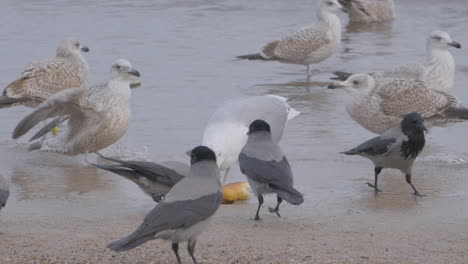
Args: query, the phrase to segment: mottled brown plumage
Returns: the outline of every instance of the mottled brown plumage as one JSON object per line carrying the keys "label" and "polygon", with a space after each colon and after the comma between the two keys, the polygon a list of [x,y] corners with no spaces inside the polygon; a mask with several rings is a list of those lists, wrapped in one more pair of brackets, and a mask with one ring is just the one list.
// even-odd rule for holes
{"label": "mottled brown plumage", "polygon": [[[26,67],[19,77],[5,88],[2,97],[0,97],[0,108],[10,107],[21,104],[32,107],[36,107],[42,102],[56,93],[65,89],[83,87],[86,83],[88,78],[89,70],[88,64],[82,56],[80,51],[88,51],[88,47],[82,47],[78,41],[73,39],[65,39],[60,44],[57,50],[56,57],[39,61],[35,61],[28,65]],[[12,101],[11,98],[22,98],[19,102]]]}
{"label": "mottled brown plumage", "polygon": [[89,88],[84,87],[67,89],[52,96],[45,101],[34,111],[20,121],[13,133],[13,138],[17,138],[23,135],[40,122],[50,118],[69,116],[66,130],[57,137],[48,138],[37,144],[33,144],[30,150],[36,150],[73,155],[93,153],[109,146],[121,138],[125,133],[129,125],[131,117],[130,102],[131,97],[130,84],[135,82],[135,78],[140,76],[138,72],[132,69],[132,65],[127,60],[119,59],[112,65],[111,77],[107,84],[93,86]]}
{"label": "mottled brown plumage", "polygon": [[339,0],[340,3],[345,7],[349,14],[350,20],[352,22],[364,23],[373,22],[384,22],[393,20],[395,17],[395,8],[393,0]]}
{"label": "mottled brown plumage", "polygon": [[455,97],[449,94],[427,88],[423,81],[400,79],[380,79],[377,86],[375,79],[369,75],[365,74],[356,74],[349,77],[346,81],[330,85],[330,88],[344,88],[352,94],[353,99],[347,104],[346,108],[348,113],[355,121],[368,130],[375,133],[380,134],[397,125],[401,120],[404,115],[413,112],[419,113],[425,120],[427,127],[440,126],[448,123],[464,121],[468,119],[468,109],[459,106],[459,100]]}
{"label": "mottled brown plumage", "polygon": [[341,41],[341,24],[339,19],[335,13],[343,7],[335,0],[321,0],[319,6],[319,10],[317,15],[318,21],[317,23],[287,35],[280,39],[270,42],[263,47],[261,53],[238,56],[239,59],[258,60],[273,60],[285,63],[304,65],[307,66],[307,78],[311,77],[310,65],[318,63],[332,56],[336,51]]}

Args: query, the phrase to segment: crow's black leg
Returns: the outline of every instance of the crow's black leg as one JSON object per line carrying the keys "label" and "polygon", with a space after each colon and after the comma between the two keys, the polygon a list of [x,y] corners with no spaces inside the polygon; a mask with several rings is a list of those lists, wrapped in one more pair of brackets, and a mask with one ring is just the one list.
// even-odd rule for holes
{"label": "crow's black leg", "polygon": [[259,213],[261,207],[263,203],[264,202],[263,197],[260,193],[258,196],[258,201],[259,203],[257,211],[254,219],[257,221],[260,220]]}
{"label": "crow's black leg", "polygon": [[179,264],[181,264],[180,255],[179,257],[178,248],[178,243],[172,243],[172,249],[174,252],[176,256],[178,263]]}
{"label": "crow's black leg", "polygon": [[281,218],[280,214],[279,213],[279,207],[281,203],[284,200],[281,197],[277,196],[277,204],[275,208],[269,208],[269,211],[272,213],[276,213],[277,216]]}
{"label": "crow's black leg", "polygon": [[382,170],[384,168],[380,167],[376,167],[374,168],[375,176],[374,184],[372,184],[368,182],[366,184],[371,187],[374,188],[375,193],[381,192],[380,188],[379,190],[378,187],[378,176]]}
{"label": "crow's black leg", "polygon": [[414,191],[414,193],[411,193],[416,196],[421,197],[426,196],[421,194],[417,191],[417,190],[412,183],[411,178],[411,174],[406,174],[406,180],[409,185],[410,183],[410,185]]}
{"label": "crow's black leg", "polygon": [[197,264],[197,261],[194,255],[195,248],[196,242],[196,240],[189,240],[188,243],[188,251],[192,259],[194,264]]}

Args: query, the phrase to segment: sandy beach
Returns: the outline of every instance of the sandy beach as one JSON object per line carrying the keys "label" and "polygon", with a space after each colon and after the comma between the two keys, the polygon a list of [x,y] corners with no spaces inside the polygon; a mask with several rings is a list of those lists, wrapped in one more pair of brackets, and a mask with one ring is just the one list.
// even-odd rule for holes
{"label": "sandy beach", "polygon": [[[465,263],[468,258],[467,198],[449,194],[435,188],[443,181],[460,180],[453,169],[447,167],[438,170],[447,177],[433,182],[425,177],[419,177],[420,187],[429,196],[421,198],[412,197],[401,176],[393,172],[384,174],[381,188],[389,190],[376,196],[364,183],[364,178],[354,178],[347,182],[351,187],[360,189],[363,194],[353,198],[339,190],[343,187],[338,183],[336,191],[327,191],[322,198],[312,195],[306,195],[307,204],[297,207],[284,204],[281,209],[282,219],[268,212],[267,205],[274,206],[274,197],[268,198],[261,212],[262,221],[257,222],[252,219],[257,205],[255,199],[222,206],[215,216],[208,230],[200,237],[196,253],[201,263],[368,263]],[[134,250],[122,253],[111,252],[105,248],[109,242],[129,234],[136,228],[154,204],[147,196],[127,200],[112,190],[93,190],[81,193],[76,191],[60,194],[40,191],[39,187],[30,196],[42,193],[41,198],[22,201],[12,201],[2,213],[0,220],[1,237],[0,258],[2,263],[176,263],[168,242],[159,240],[150,242]],[[121,179],[106,173],[101,180],[115,185]],[[318,165],[313,162],[298,164],[302,171]],[[191,263],[184,244],[181,253],[184,263]],[[323,171],[323,176],[317,176],[318,183],[330,176]],[[346,164],[349,171],[355,170],[353,164]],[[326,199],[325,196],[338,196],[342,199]],[[429,174],[430,168],[426,169],[421,165],[419,169]],[[80,188],[85,189],[87,184],[83,182]],[[89,174],[94,168],[87,168]],[[450,183],[445,188],[452,188]],[[345,167],[337,167],[337,171]]]}
{"label": "sandy beach", "polygon": [[[453,94],[468,106],[468,33],[468,6],[465,0],[396,0],[397,18],[392,23],[347,26],[347,14],[339,14],[342,24],[342,44],[335,55],[312,68],[312,81],[305,80],[305,67],[298,65],[237,60],[235,56],[257,52],[265,44],[315,21],[316,1],[304,0],[211,1],[135,0],[70,1],[46,0],[2,0],[0,11],[0,49],[3,61],[0,65],[0,88],[5,87],[17,77],[29,62],[53,56],[60,40],[74,35],[91,50],[84,55],[90,64],[90,85],[106,82],[109,76],[109,67],[116,58],[126,58],[140,71],[142,86],[132,91],[132,120],[125,137],[101,153],[123,159],[162,161],[169,160],[188,162],[186,151],[200,144],[205,124],[217,107],[227,100],[246,96],[271,94],[294,98],[289,104],[302,113],[289,122],[280,144],[293,169],[295,185],[306,199],[300,207],[283,203],[280,210],[282,218],[268,212],[268,206],[275,206],[275,196],[268,196],[261,211],[262,222],[252,220],[258,203],[256,198],[220,207],[207,231],[200,236],[195,253],[200,263],[275,264],[304,263],[327,264],[468,264],[468,122],[432,129],[426,138],[426,146],[413,167],[413,183],[425,197],[416,198],[411,195],[412,190],[399,171],[384,170],[379,178],[379,187],[384,191],[376,196],[365,183],[374,179],[373,165],[366,159],[338,154],[375,136],[353,121],[345,111],[346,92],[327,89],[333,70],[363,72],[385,70],[404,63],[420,62],[424,59],[426,38],[435,29],[446,31],[464,48],[451,50],[456,64]],[[156,204],[134,184],[118,176],[94,168],[85,163],[83,155],[71,157],[56,154],[27,152],[28,140],[35,130],[16,141],[11,140],[12,132],[20,119],[31,112],[31,108],[14,107],[0,110],[0,173],[10,181],[11,195],[6,206],[0,213],[0,264],[167,264],[177,263],[169,243],[161,240],[149,242],[131,251],[117,254],[105,248],[107,244],[132,232]],[[229,182],[246,181],[237,164],[230,171]],[[183,243],[179,250],[184,264],[192,263]]]}

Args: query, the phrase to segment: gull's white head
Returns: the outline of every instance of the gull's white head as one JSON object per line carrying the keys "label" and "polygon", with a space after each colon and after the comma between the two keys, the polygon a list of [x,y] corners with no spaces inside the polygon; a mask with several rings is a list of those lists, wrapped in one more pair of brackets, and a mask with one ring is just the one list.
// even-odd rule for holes
{"label": "gull's white head", "polygon": [[82,46],[80,42],[76,39],[71,38],[67,38],[67,39],[62,40],[59,45],[56,52],[56,56],[61,57],[65,57],[73,55],[80,55],[82,51],[83,52],[89,52],[89,48],[86,46]]}
{"label": "gull's white head", "polygon": [[341,10],[342,12],[343,8],[342,5],[337,1],[339,0],[321,0],[319,4],[319,7],[322,12],[329,13],[336,13]]}
{"label": "gull's white head", "polygon": [[111,73],[111,79],[117,79],[120,81],[127,82],[131,84],[134,84],[139,82],[140,73],[132,67],[131,63],[127,60],[123,59],[118,59],[112,64]]}
{"label": "gull's white head", "polygon": [[375,79],[371,76],[367,74],[363,73],[359,73],[357,74],[351,75],[348,79],[342,82],[338,82],[330,84],[327,88],[332,89],[345,88],[345,90],[353,93],[366,94],[367,94],[372,91],[375,87],[376,83],[375,84]]}
{"label": "gull's white head", "polygon": [[460,44],[452,40],[449,34],[445,32],[438,30],[431,32],[427,39],[427,49],[430,50],[446,50],[451,47],[460,48],[462,48]]}

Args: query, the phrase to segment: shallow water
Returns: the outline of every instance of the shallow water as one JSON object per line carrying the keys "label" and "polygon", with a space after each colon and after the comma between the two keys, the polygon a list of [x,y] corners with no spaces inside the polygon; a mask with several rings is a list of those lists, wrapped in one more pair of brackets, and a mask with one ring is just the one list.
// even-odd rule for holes
{"label": "shallow water", "polygon": [[[142,75],[143,86],[133,91],[133,120],[125,138],[105,152],[129,158],[187,161],[186,150],[200,143],[204,125],[216,107],[226,100],[240,96],[274,94],[290,97],[309,92],[290,103],[303,114],[290,122],[281,143],[293,167],[298,188],[305,194],[306,202],[301,206],[304,217],[320,214],[339,215],[350,210],[376,212],[375,217],[396,221],[403,212],[413,215],[421,212],[436,219],[456,211],[451,221],[466,224],[468,192],[468,167],[462,160],[468,161],[467,138],[468,123],[433,129],[428,138],[428,145],[414,170],[414,183],[427,197],[417,200],[410,196],[410,188],[398,171],[386,171],[380,182],[384,192],[375,197],[365,183],[374,177],[370,162],[361,158],[340,156],[339,152],[352,147],[373,136],[350,119],[344,109],[346,94],[325,89],[333,70],[363,71],[383,70],[402,63],[421,61],[424,55],[425,38],[434,28],[448,31],[454,40],[467,47],[468,6],[465,0],[438,1],[434,0],[397,1],[397,20],[388,24],[368,26],[347,26],[347,17],[340,13],[343,23],[343,41],[338,53],[326,61],[313,67],[313,82],[305,81],[305,67],[275,63],[237,61],[234,56],[258,51],[262,44],[315,21],[315,2],[302,0],[292,1],[185,1],[115,0],[101,1],[3,0],[0,12],[0,47],[3,61],[0,65],[0,86],[4,87],[18,75],[28,62],[54,55],[58,41],[67,36],[76,36],[92,50],[86,56],[91,68],[91,84],[107,81],[110,63],[120,57],[129,59]],[[92,209],[88,214],[97,214],[109,206],[147,207],[153,203],[133,184],[114,175],[86,166],[83,156],[67,157],[55,154],[26,152],[26,138],[16,142],[10,141],[12,130],[20,119],[32,110],[22,107],[0,110],[0,117],[3,124],[0,128],[0,169],[12,181],[12,198],[5,212],[26,214],[24,208],[54,208],[55,200],[63,200],[72,207],[75,201],[87,202]],[[454,92],[462,101],[468,99],[468,53],[465,49],[453,50],[457,66]],[[244,180],[236,165],[229,176],[231,181]],[[35,210],[36,214],[59,213],[55,210]],[[252,207],[256,201],[252,198],[246,206]]]}

